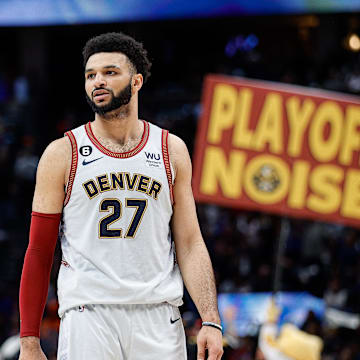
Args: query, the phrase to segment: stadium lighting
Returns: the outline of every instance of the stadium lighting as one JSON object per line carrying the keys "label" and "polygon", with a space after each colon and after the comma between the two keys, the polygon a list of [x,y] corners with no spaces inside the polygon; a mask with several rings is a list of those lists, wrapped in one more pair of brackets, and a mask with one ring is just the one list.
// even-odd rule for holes
{"label": "stadium lighting", "polygon": [[349,49],[352,51],[356,52],[360,51],[360,39],[358,35],[354,33],[353,33],[349,35],[347,40]]}

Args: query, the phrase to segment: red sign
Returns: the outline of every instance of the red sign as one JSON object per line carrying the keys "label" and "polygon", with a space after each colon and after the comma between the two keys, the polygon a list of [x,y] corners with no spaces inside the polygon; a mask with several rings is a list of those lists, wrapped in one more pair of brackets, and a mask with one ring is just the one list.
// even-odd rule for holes
{"label": "red sign", "polygon": [[205,80],[203,96],[203,111],[198,130],[195,150],[193,187],[196,200],[227,206],[321,220],[341,223],[353,226],[360,226],[360,99],[354,96],[289,85],[230,77],[210,75]]}

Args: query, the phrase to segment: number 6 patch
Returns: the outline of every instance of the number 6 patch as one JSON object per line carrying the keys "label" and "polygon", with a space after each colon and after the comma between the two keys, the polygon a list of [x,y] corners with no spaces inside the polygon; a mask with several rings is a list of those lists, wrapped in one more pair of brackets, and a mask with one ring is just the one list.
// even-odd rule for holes
{"label": "number 6 patch", "polygon": [[92,152],[92,147],[90,146],[84,146],[80,147],[79,151],[82,156],[89,156]]}

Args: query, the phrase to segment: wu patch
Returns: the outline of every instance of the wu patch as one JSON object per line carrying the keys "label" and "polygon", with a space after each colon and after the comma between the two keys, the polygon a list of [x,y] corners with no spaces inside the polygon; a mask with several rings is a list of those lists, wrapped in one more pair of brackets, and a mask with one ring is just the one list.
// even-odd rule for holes
{"label": "wu patch", "polygon": [[149,152],[145,152],[146,160],[145,162],[148,167],[156,168],[160,168],[162,163],[160,154],[158,153]]}

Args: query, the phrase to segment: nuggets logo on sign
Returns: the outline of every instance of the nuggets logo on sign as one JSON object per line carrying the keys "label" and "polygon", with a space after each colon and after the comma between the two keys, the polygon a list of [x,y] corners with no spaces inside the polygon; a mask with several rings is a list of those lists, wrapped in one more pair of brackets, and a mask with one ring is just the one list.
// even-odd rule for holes
{"label": "nuggets logo on sign", "polygon": [[194,192],[196,200],[228,206],[329,221],[334,221],[354,226],[360,226],[360,99],[353,96],[301,87],[222,76],[208,76],[205,81],[203,97],[203,112],[197,135],[194,164]]}
{"label": "nuggets logo on sign", "polygon": [[274,192],[278,186],[281,180],[275,168],[270,164],[263,164],[259,169],[254,175],[253,180],[255,184],[255,185],[259,191],[270,192]]}

